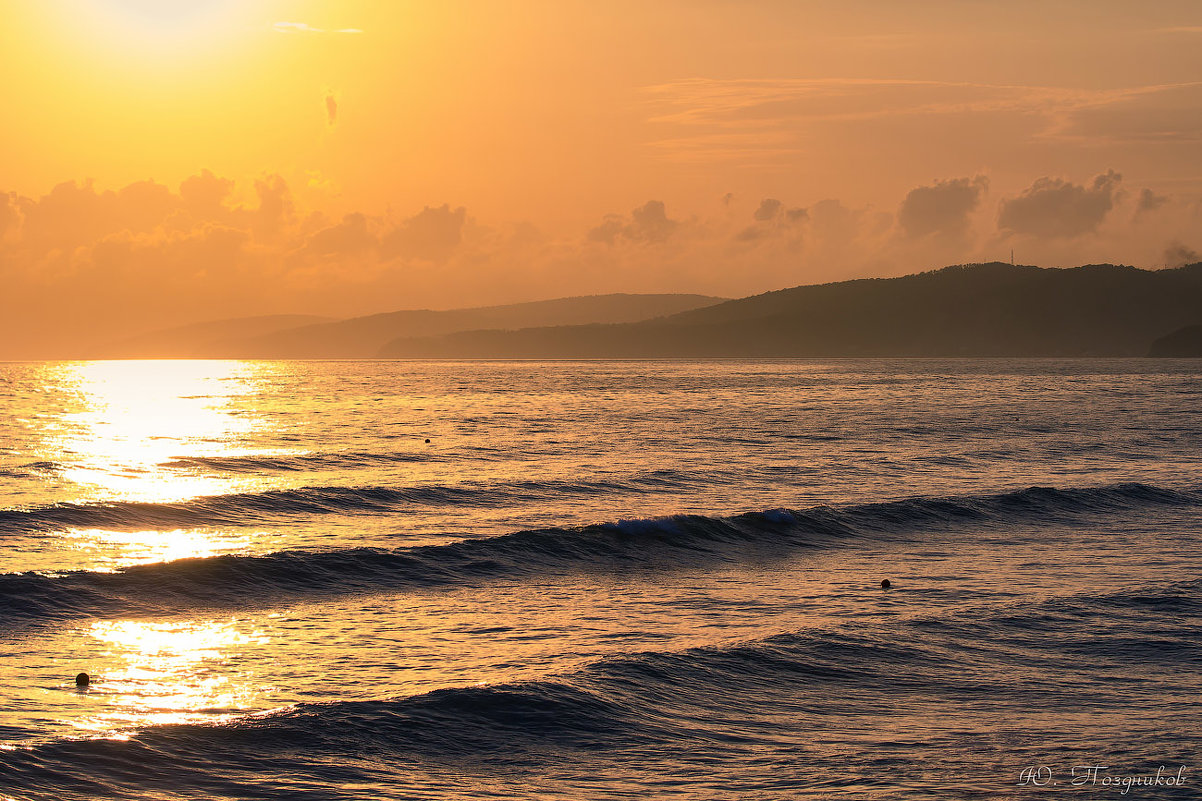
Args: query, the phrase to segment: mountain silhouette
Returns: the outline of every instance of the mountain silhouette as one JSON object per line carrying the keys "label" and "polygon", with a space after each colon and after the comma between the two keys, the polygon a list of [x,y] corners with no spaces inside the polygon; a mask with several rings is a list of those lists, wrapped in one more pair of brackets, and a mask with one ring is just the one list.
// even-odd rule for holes
{"label": "mountain silhouette", "polygon": [[514,331],[482,330],[392,340],[379,353],[387,358],[661,358],[684,357],[1023,357],[1144,356],[1155,338],[1202,318],[1202,263],[1157,272],[1106,263],[1065,269],[994,263],[955,266],[897,278],[855,280],[785,289],[678,313],[664,318],[622,325],[586,325],[528,328]]}

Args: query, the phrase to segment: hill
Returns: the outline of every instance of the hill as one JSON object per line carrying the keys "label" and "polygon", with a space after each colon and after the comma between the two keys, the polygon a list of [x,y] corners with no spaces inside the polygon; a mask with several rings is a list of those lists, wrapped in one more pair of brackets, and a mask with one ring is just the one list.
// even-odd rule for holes
{"label": "hill", "polygon": [[1154,357],[1197,358],[1202,356],[1202,325],[1192,325],[1177,330],[1155,340],[1151,345],[1148,355]]}
{"label": "hill", "polygon": [[[676,313],[720,302],[723,298],[686,294],[610,294],[451,310],[407,310],[332,321],[320,318],[298,319],[287,325],[268,325],[269,318],[208,323],[150,334],[112,348],[112,357],[188,357],[288,359],[375,358],[383,345],[396,337],[437,336],[470,329],[516,329],[528,327],[591,323],[627,323]],[[251,320],[263,321],[259,330],[250,325]]]}
{"label": "hill", "polygon": [[791,288],[686,311],[666,318],[622,325],[567,326],[513,331],[467,331],[440,337],[407,338],[390,342],[380,353],[389,358],[578,358],[771,357],[1144,356],[1155,338],[1202,318],[1202,263],[1160,272],[1107,264],[1058,269],[992,263],[959,266],[891,279],[866,279]]}

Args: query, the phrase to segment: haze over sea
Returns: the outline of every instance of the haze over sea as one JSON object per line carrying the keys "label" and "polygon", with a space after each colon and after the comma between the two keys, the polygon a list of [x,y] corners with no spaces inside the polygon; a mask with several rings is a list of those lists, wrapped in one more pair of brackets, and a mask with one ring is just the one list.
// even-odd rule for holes
{"label": "haze over sea", "polygon": [[[0,364],[0,796],[24,799],[310,798],[963,799],[1069,797],[1197,798],[1202,686],[1202,480],[1202,363],[1140,359],[509,362],[77,362]],[[77,672],[92,674],[88,690],[75,689]]]}

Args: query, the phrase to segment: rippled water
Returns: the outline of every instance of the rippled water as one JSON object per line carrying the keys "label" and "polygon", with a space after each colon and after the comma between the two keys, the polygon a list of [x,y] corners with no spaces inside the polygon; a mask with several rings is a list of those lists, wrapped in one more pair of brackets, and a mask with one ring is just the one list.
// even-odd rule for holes
{"label": "rippled water", "polygon": [[[1196,798],[1202,673],[1202,479],[1202,364],[1186,361],[858,361],[640,362],[128,362],[0,364],[0,791],[16,798],[998,798],[1067,795]],[[73,686],[79,670],[94,677],[86,692]]]}

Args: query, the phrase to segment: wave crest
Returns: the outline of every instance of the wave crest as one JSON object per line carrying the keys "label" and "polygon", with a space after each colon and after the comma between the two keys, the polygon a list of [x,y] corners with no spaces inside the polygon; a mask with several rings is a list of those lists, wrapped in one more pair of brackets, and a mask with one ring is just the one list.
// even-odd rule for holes
{"label": "wave crest", "polygon": [[[51,577],[38,574],[0,574],[0,599],[9,611],[8,620],[59,619],[102,614],[147,613],[198,607],[255,606],[286,598],[469,584],[539,575],[634,566],[655,570],[672,565],[741,561],[801,548],[828,547],[851,540],[909,536],[926,529],[962,525],[989,525],[1068,520],[1075,516],[1153,506],[1202,505],[1198,492],[1171,490],[1138,483],[1083,489],[1034,488],[1005,494],[948,499],[917,499],[834,508],[818,507],[802,511],[779,509],[721,517],[691,515],[629,520],[580,527],[534,530],[443,544],[394,549],[361,548],[326,551],[285,551],[259,556],[228,555],[135,566],[115,573],[78,571]],[[338,493],[351,503],[378,502],[379,490]]]}

